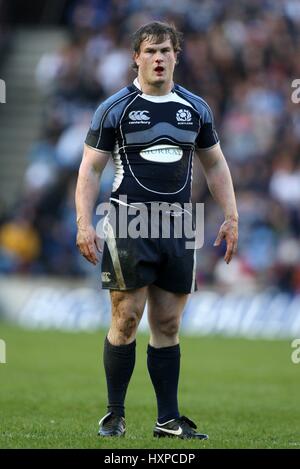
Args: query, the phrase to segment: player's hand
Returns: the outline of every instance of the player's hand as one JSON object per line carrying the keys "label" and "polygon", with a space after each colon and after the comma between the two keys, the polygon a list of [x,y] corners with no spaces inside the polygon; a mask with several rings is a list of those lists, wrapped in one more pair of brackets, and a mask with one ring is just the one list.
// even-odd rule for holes
{"label": "player's hand", "polygon": [[97,250],[100,254],[102,251],[100,244],[100,238],[96,236],[96,232],[92,224],[87,226],[78,226],[76,245],[83,256],[90,262],[95,265],[99,262],[97,254]]}
{"label": "player's hand", "polygon": [[225,239],[227,248],[224,258],[225,262],[229,264],[233,256],[237,253],[238,235],[238,218],[230,218],[225,220],[221,226],[217,237],[214,243],[214,246],[219,246],[224,238]]}

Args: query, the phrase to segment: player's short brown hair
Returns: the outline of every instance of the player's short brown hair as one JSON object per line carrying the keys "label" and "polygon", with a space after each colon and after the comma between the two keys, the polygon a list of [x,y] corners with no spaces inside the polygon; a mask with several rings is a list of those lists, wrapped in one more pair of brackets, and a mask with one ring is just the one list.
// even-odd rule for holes
{"label": "player's short brown hair", "polygon": [[[135,54],[140,52],[140,46],[143,41],[149,39],[154,39],[155,43],[159,43],[163,42],[168,39],[170,39],[174,50],[177,53],[181,51],[182,33],[178,31],[174,25],[158,21],[154,21],[146,24],[140,27],[132,36],[132,48]],[[133,68],[137,70],[137,66],[134,61]]]}

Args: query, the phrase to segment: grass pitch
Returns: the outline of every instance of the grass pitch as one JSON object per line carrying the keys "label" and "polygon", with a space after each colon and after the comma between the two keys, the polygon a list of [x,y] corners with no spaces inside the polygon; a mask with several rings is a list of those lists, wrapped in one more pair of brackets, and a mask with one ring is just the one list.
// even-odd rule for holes
{"label": "grass pitch", "polygon": [[102,360],[102,349],[105,332],[89,333],[65,333],[54,331],[27,331],[0,322],[0,338],[6,341],[7,364],[0,364],[0,448],[107,448],[111,449],[136,448],[166,449],[173,448],[300,448],[300,366],[291,362],[291,341],[267,341],[198,337],[181,337],[182,360],[179,398],[181,413],[196,421],[200,431],[209,433],[209,441],[188,441],[169,439],[153,439],[152,431],[156,416],[156,406],[154,393],[146,367],[147,336],[139,335],[137,341],[137,358],[136,367],[128,390],[126,412],[127,432],[124,439],[102,439],[97,437],[98,421],[106,412],[106,391]]}

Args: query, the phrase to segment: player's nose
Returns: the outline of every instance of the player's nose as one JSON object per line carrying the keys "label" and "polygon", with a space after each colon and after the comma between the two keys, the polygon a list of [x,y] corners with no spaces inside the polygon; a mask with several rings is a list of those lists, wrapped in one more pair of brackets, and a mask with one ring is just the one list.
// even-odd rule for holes
{"label": "player's nose", "polygon": [[163,57],[159,51],[158,51],[155,58],[155,62],[158,63],[162,62],[163,61]]}

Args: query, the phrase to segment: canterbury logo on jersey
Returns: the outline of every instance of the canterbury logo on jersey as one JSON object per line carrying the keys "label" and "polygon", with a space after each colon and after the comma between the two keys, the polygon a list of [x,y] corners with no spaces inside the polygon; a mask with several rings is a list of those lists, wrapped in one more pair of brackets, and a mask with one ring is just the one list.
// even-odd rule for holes
{"label": "canterbury logo on jersey", "polygon": [[131,121],[130,124],[140,124],[138,123],[146,124],[150,123],[150,116],[146,114],[149,114],[149,111],[143,110],[138,110],[136,111],[132,111],[129,113],[129,117]]}

